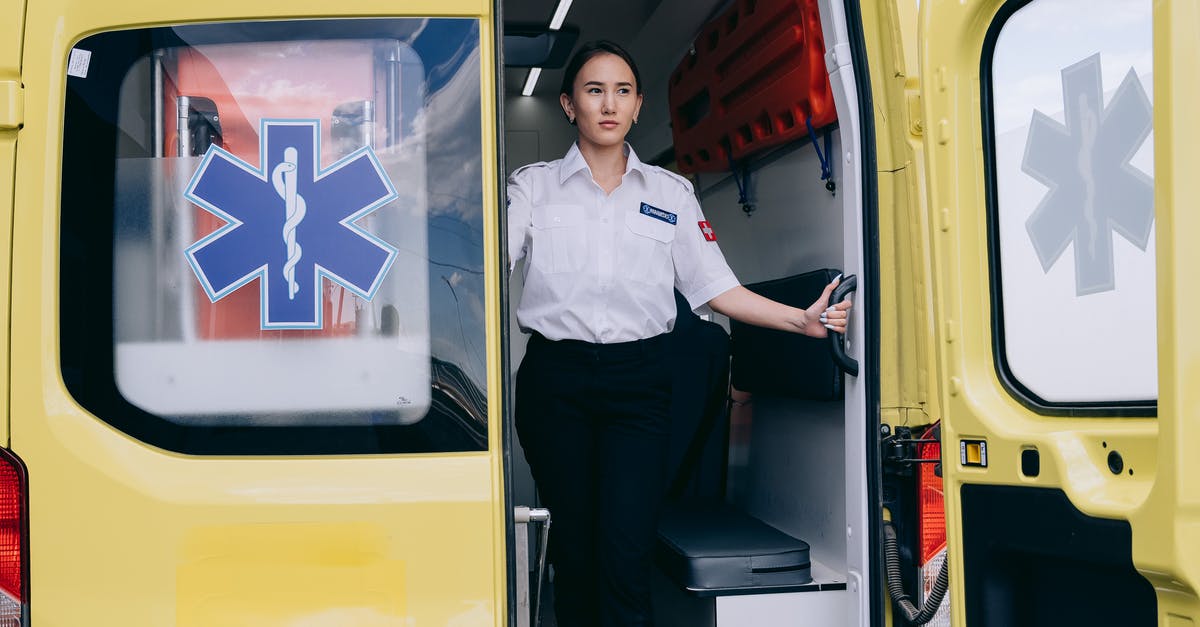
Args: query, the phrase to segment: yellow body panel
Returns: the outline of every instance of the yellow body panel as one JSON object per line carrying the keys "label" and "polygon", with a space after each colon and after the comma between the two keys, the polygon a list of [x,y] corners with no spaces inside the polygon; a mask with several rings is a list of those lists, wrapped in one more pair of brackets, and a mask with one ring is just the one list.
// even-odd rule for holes
{"label": "yellow body panel", "polygon": [[916,7],[909,3],[864,3],[862,13],[875,106],[876,159],[879,202],[880,326],[880,385],[882,422],[894,426],[918,426],[933,423],[940,415],[936,395],[930,393],[936,386],[932,365],[932,323],[929,315],[932,299],[927,274],[929,267],[926,216],[922,209],[920,192],[923,187],[923,139],[919,116],[912,116],[911,106],[919,100],[915,49]]}
{"label": "yellow body panel", "polygon": [[[24,98],[21,82],[20,63],[24,16],[24,0],[3,0],[0,4],[0,246],[7,247],[11,240],[14,172],[18,127],[23,116]],[[0,441],[8,444],[8,394],[0,395]],[[0,351],[7,355],[9,338],[9,309],[0,306],[0,328],[6,331],[0,334]],[[10,274],[10,256],[0,254],[0,291],[7,293]],[[10,359],[0,360],[0,380],[7,380]]]}
{"label": "yellow body panel", "polygon": [[[499,346],[498,220],[496,216],[494,35],[489,2],[444,0],[397,3],[353,0],[338,3],[289,1],[178,3],[136,0],[112,6],[79,0],[47,0],[29,6],[25,40],[25,124],[18,149],[13,255],[13,330],[11,394],[12,449],[29,468],[32,624],[44,627],[63,625],[464,625],[501,625],[507,612]],[[117,29],[194,22],[391,15],[470,17],[480,19],[483,170],[488,339],[489,450],[483,453],[320,457],[196,457],[166,452],[135,440],[89,414],[70,397],[59,372],[58,288],[60,159],[67,57],[73,43],[88,34]],[[11,149],[11,134],[0,134],[0,174]],[[0,73],[9,59],[8,38],[0,38]],[[0,175],[0,211],[7,212],[5,178]]]}
{"label": "yellow body panel", "polygon": [[1194,1],[1155,2],[1154,27],[1155,52],[1154,67],[1155,127],[1170,131],[1155,134],[1155,199],[1158,227],[1157,283],[1159,296],[1157,313],[1159,389],[1159,438],[1152,453],[1158,457],[1159,471],[1148,496],[1132,517],[1135,562],[1158,590],[1160,623],[1180,627],[1200,624],[1200,482],[1200,458],[1193,447],[1200,439],[1200,333],[1195,323],[1200,297],[1195,287],[1195,269],[1200,266],[1200,254],[1194,240],[1200,229],[1197,201],[1200,185],[1196,172],[1200,154],[1195,140],[1200,134],[1194,103],[1200,99],[1200,9]]}
{"label": "yellow body panel", "polygon": [[[1019,403],[999,382],[993,361],[989,286],[988,257],[980,92],[980,59],[986,33],[1003,2],[999,0],[922,2],[918,36],[928,171],[927,209],[931,247],[938,388],[943,415],[943,452],[950,547],[962,546],[959,497],[963,484],[1011,485],[1062,489],[1076,507],[1089,516],[1131,521],[1135,566],[1157,586],[1160,624],[1168,624],[1167,612],[1200,621],[1200,606],[1195,595],[1200,554],[1196,540],[1198,499],[1194,487],[1190,495],[1183,481],[1196,475],[1196,460],[1187,458],[1186,444],[1200,426],[1186,382],[1200,344],[1181,322],[1195,317],[1180,296],[1188,294],[1180,276],[1196,266],[1194,247],[1186,248],[1194,211],[1177,201],[1194,199],[1194,176],[1170,177],[1171,172],[1185,173],[1183,156],[1195,150],[1186,140],[1175,144],[1167,138],[1195,137],[1195,122],[1187,123],[1187,110],[1172,111],[1171,103],[1190,102],[1196,97],[1196,9],[1192,2],[1155,2],[1155,125],[1156,213],[1159,221],[1158,296],[1159,414],[1157,418],[1072,418],[1038,415]],[[988,468],[964,468],[957,462],[957,444],[962,439],[987,439]],[[1031,445],[1041,452],[1041,473],[1035,478],[1020,473],[1020,450]],[[963,556],[951,549],[951,597],[963,598]],[[1105,464],[1109,447],[1120,450],[1130,473],[1114,476]],[[966,624],[963,603],[952,605],[955,624]],[[1170,237],[1180,238],[1169,248]]]}

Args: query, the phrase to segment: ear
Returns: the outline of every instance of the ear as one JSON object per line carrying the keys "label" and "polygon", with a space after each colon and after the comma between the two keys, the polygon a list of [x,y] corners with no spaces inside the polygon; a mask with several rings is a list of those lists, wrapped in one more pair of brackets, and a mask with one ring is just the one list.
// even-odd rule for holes
{"label": "ear", "polygon": [[637,120],[640,114],[640,110],[642,106],[643,102],[643,95],[638,93],[636,101],[635,110],[633,114],[633,119]]}
{"label": "ear", "polygon": [[568,120],[574,120],[576,116],[575,114],[573,102],[568,94],[562,93],[560,96],[560,104]]}

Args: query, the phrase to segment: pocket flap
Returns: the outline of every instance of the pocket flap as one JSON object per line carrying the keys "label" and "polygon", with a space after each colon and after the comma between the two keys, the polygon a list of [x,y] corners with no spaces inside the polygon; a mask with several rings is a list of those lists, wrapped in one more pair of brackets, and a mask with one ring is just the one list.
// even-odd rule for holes
{"label": "pocket flap", "polygon": [[584,219],[583,207],[579,205],[565,204],[548,204],[544,205],[534,205],[531,218],[534,228],[545,229],[560,228],[583,225]]}
{"label": "pocket flap", "polygon": [[654,239],[660,242],[668,243],[674,240],[676,226],[665,221],[636,212],[626,212],[626,227],[635,234]]}

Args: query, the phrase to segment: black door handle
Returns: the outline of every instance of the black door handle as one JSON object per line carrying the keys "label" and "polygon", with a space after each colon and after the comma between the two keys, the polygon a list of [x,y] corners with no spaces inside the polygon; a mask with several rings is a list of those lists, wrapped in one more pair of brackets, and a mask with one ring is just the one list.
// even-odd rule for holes
{"label": "black door handle", "polygon": [[[859,367],[857,361],[849,357],[845,351],[845,339],[842,333],[830,331],[828,334],[831,354],[833,359],[843,371],[852,376],[858,377]],[[848,296],[856,291],[857,280],[855,275],[850,275],[843,278],[831,294],[830,301],[831,306],[844,301]]]}

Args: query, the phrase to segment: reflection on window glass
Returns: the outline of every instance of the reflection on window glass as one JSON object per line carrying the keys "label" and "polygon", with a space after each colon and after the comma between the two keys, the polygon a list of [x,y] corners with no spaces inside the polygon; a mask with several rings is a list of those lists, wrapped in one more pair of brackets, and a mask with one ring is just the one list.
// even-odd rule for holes
{"label": "reflection on window glass", "polygon": [[[486,449],[486,425],[479,35],[475,20],[396,19],[216,25],[101,34],[78,44],[93,51],[95,80],[72,79],[68,101],[63,193],[63,375],[74,396],[99,417],[157,445],[196,452],[450,451]],[[109,286],[112,320],[72,307],[100,296],[96,283]],[[101,189],[110,189],[111,209],[97,212],[94,204],[108,202]],[[65,181],[93,180],[86,193]],[[97,264],[96,251],[105,248],[111,263]]]}
{"label": "reflection on window glass", "polygon": [[992,58],[994,154],[1005,357],[1012,376],[1039,400],[1065,404],[1152,400],[1157,397],[1156,374],[1152,100],[1151,0],[1035,0],[1017,11],[1003,24]]}

